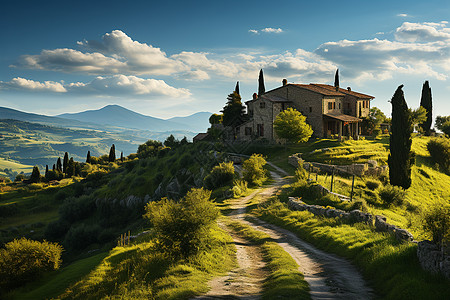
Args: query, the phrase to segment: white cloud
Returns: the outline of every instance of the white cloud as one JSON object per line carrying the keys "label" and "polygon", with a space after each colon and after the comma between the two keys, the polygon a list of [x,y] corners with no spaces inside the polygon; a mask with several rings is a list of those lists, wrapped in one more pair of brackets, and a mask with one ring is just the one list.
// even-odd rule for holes
{"label": "white cloud", "polygon": [[269,28],[265,28],[261,30],[262,32],[269,33],[281,33],[284,31],[280,28],[273,28],[267,27]]}
{"label": "white cloud", "polygon": [[38,91],[55,92],[71,94],[79,93],[106,96],[140,96],[161,97],[184,98],[189,97],[191,94],[189,90],[181,88],[175,88],[167,84],[163,80],[145,79],[134,76],[118,75],[103,77],[99,76],[87,83],[78,82],[65,84],[51,81],[40,82],[22,78],[15,78],[8,82],[0,82],[0,89],[11,89],[29,91]]}
{"label": "white cloud", "polygon": [[409,15],[405,13],[400,13],[396,15],[399,17],[408,17]]}
{"label": "white cloud", "polygon": [[414,23],[404,22],[401,26],[396,29],[395,36],[397,40],[407,42],[429,42],[450,40],[450,28],[446,28],[446,22],[436,23],[432,23],[428,22],[424,23]]}
{"label": "white cloud", "polygon": [[258,36],[259,32],[260,31],[253,29],[248,30],[250,33],[257,34]]}
{"label": "white cloud", "polygon": [[17,77],[8,82],[0,81],[0,89],[12,89],[16,90],[35,91],[45,91],[52,92],[63,93],[67,92],[66,88],[62,84],[58,82],[50,81],[40,82],[19,77]]}
{"label": "white cloud", "polygon": [[377,32],[376,35],[384,35],[386,33],[382,32]]}

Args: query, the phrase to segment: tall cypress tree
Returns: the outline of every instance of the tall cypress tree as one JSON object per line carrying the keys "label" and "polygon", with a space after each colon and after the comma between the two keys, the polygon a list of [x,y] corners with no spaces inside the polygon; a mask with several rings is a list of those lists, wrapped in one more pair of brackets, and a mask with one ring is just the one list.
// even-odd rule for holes
{"label": "tall cypress tree", "polygon": [[63,163],[63,170],[62,170],[64,174],[67,174],[67,168],[69,160],[68,154],[66,151],[64,156]]}
{"label": "tall cypress tree", "polygon": [[56,169],[55,164],[53,164],[52,172],[53,171],[57,170]]}
{"label": "tall cypress tree", "polygon": [[239,85],[239,81],[237,81],[235,89],[235,92],[240,95]]}
{"label": "tall cypress tree", "polygon": [[424,107],[427,111],[427,117],[426,121],[421,124],[420,125],[420,126],[423,130],[424,133],[429,136],[431,134],[432,114],[432,99],[431,88],[429,87],[429,83],[430,82],[426,81],[423,85],[420,106]]}
{"label": "tall cypress tree", "polygon": [[59,156],[57,162],[56,166],[56,170],[62,172],[62,166],[61,159]]}
{"label": "tall cypress tree", "polygon": [[402,90],[403,85],[399,85],[391,100],[392,108],[392,122],[390,138],[390,153],[388,157],[389,172],[390,184],[398,186],[408,189],[411,185],[411,147],[412,141],[411,137],[412,127],[410,117],[411,119],[407,104],[404,98],[404,94]]}
{"label": "tall cypress tree", "polygon": [[339,69],[337,69],[335,75],[334,86],[337,88],[339,88]]}
{"label": "tall cypress tree", "polygon": [[91,156],[90,151],[88,151],[86,160],[87,161],[85,162],[90,164],[91,162]]}
{"label": "tall cypress tree", "polygon": [[228,95],[227,99],[227,103],[222,112],[223,112],[223,120],[222,122],[224,126],[229,126],[233,127],[233,128],[242,123],[244,112],[245,114],[245,108],[242,104],[240,95],[236,92],[231,93],[233,94]]}
{"label": "tall cypress tree", "polygon": [[47,176],[49,169],[48,165],[46,165],[45,176]]}
{"label": "tall cypress tree", "polygon": [[265,92],[265,87],[264,80],[263,71],[261,68],[259,75],[258,84],[259,82],[258,89],[258,96],[260,96],[264,94]]}
{"label": "tall cypress tree", "polygon": [[109,162],[114,162],[116,160],[115,149],[115,145],[113,144],[110,149],[109,158]]}
{"label": "tall cypress tree", "polygon": [[123,162],[124,161],[123,152],[122,150],[120,158],[121,162]]}

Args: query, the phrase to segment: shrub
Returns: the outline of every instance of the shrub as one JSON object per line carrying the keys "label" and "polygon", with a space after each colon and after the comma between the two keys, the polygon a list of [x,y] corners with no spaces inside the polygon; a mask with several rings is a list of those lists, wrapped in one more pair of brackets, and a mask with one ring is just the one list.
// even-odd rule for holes
{"label": "shrub", "polygon": [[367,188],[368,188],[373,191],[374,190],[375,190],[380,186],[380,182],[372,180],[366,180],[365,184]]}
{"label": "shrub", "polygon": [[432,239],[436,244],[440,245],[444,242],[450,242],[450,205],[435,204],[424,214],[423,221],[423,228],[431,235]]}
{"label": "shrub", "polygon": [[204,181],[207,188],[214,189],[223,186],[231,184],[232,181],[234,177],[234,173],[235,171],[234,167],[233,162],[223,162],[213,168],[208,176],[206,176]]}
{"label": "shrub", "polygon": [[300,160],[297,169],[295,171],[295,177],[297,181],[301,182],[306,181],[307,177],[307,173],[303,166],[303,160]]}
{"label": "shrub", "polygon": [[243,166],[243,179],[246,180],[249,184],[254,185],[260,186],[267,179],[266,175],[266,171],[264,168],[266,161],[261,154],[253,154],[250,158],[244,161]]}
{"label": "shrub", "polygon": [[84,219],[90,216],[95,210],[95,203],[94,199],[90,196],[85,195],[78,198],[69,197],[59,209],[60,218],[67,221],[71,223]]}
{"label": "shrub", "polygon": [[178,202],[165,198],[157,202],[151,202],[147,204],[144,217],[148,219],[153,226],[159,240],[161,248],[167,251],[174,256],[180,255],[186,257],[205,249],[208,245],[207,241],[209,228],[214,224],[219,215],[219,212],[215,205],[209,200],[211,192],[202,188],[190,190],[182,200]]}
{"label": "shrub", "polygon": [[444,139],[438,138],[440,139],[433,139],[428,142],[427,148],[431,156],[431,159],[434,164],[438,164],[440,169],[446,173],[450,175],[450,143],[448,139]]}
{"label": "shrub", "polygon": [[63,243],[65,247],[70,249],[81,250],[94,243],[98,242],[98,236],[100,232],[100,226],[96,225],[88,226],[90,225],[82,224],[77,226],[72,226],[67,233]]}
{"label": "shrub", "polygon": [[16,239],[6,244],[4,249],[0,249],[0,286],[3,288],[10,288],[19,286],[38,277],[41,274],[47,271],[59,269],[61,262],[61,255],[63,248],[59,245],[55,243],[50,243],[46,241],[41,242],[37,241],[29,240],[25,238]]}
{"label": "shrub", "polygon": [[383,186],[379,191],[379,195],[381,199],[383,202],[383,204],[389,206],[393,204],[397,205],[401,205],[404,201],[406,196],[406,190],[402,189],[401,187],[393,186],[388,184],[388,185]]}
{"label": "shrub", "polygon": [[231,190],[232,193],[234,198],[236,198],[240,196],[248,190],[247,183],[246,181],[242,180],[236,180],[235,179],[234,184]]}

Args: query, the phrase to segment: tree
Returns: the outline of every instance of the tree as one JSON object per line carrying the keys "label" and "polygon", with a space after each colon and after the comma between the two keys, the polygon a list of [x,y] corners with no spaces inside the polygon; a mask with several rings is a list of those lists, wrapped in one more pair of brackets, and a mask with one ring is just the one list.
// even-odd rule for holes
{"label": "tree", "polygon": [[376,107],[372,107],[369,112],[369,114],[367,117],[363,118],[362,124],[361,125],[367,134],[372,134],[375,129],[379,129],[381,124],[382,123],[386,121],[386,117],[382,111],[378,108]]}
{"label": "tree", "polygon": [[339,69],[337,69],[335,74],[335,78],[334,85],[336,88],[339,88]]}
{"label": "tree", "polygon": [[287,140],[294,143],[307,142],[313,133],[310,125],[306,123],[306,117],[296,110],[292,108],[288,108],[278,114],[274,122],[274,128],[276,133],[279,137]]}
{"label": "tree", "polygon": [[87,154],[86,163],[92,164],[91,163],[91,155],[89,150]]}
{"label": "tree", "polygon": [[110,162],[114,162],[116,159],[115,149],[115,145],[113,144],[110,149],[108,160]]}
{"label": "tree", "polygon": [[59,156],[57,162],[56,166],[56,170],[60,172],[62,172],[62,166],[60,157]]}
{"label": "tree", "polygon": [[164,146],[172,148],[172,149],[177,147],[179,144],[179,142],[173,135],[172,133],[169,137],[167,137],[164,143]]}
{"label": "tree", "polygon": [[435,127],[443,132],[448,135],[450,135],[450,116],[437,116],[435,120]]}
{"label": "tree", "polygon": [[410,119],[412,129],[415,129],[417,125],[418,126],[421,126],[427,119],[427,112],[425,108],[421,106],[419,108],[415,110],[409,109]]}
{"label": "tree", "polygon": [[41,181],[40,172],[38,167],[36,166],[34,166],[29,180],[30,183],[37,183]]}
{"label": "tree", "polygon": [[69,159],[68,154],[66,151],[64,156],[63,163],[63,173],[66,174],[67,174],[67,168]]}
{"label": "tree", "polygon": [[404,94],[402,89],[403,85],[399,85],[391,100],[392,108],[392,122],[390,138],[390,153],[388,157],[389,172],[390,184],[402,187],[407,190],[411,184],[411,159],[412,155],[411,150],[411,146],[412,142],[411,135],[412,130],[411,125],[411,116],[404,98]]}
{"label": "tree", "polygon": [[123,151],[121,152],[120,161],[123,162],[124,160]]}
{"label": "tree", "polygon": [[422,93],[421,97],[420,106],[424,108],[425,109],[427,113],[426,115],[426,119],[420,126],[425,134],[425,135],[429,136],[431,134],[432,112],[432,98],[431,89],[429,86],[429,82],[425,81],[422,88]]}
{"label": "tree", "polygon": [[237,81],[235,89],[235,92],[240,95],[239,86],[239,81]]}
{"label": "tree", "polygon": [[48,164],[47,166],[46,164],[45,176],[46,176],[49,170]]}
{"label": "tree", "polygon": [[234,92],[227,96],[227,103],[223,109],[223,125],[226,126],[230,126],[234,128],[240,124],[242,123],[244,112],[245,114],[245,108],[242,104],[240,95],[235,92]]}
{"label": "tree", "polygon": [[186,136],[185,135],[181,141],[180,140],[180,145],[185,145],[189,144],[189,143]]}
{"label": "tree", "polygon": [[72,176],[76,175],[75,172],[75,163],[73,157],[71,157],[69,161],[67,166],[67,170],[66,174],[68,177],[72,177]]}
{"label": "tree", "polygon": [[223,114],[212,114],[209,119],[209,123],[212,125],[219,124],[221,124],[223,120]]}
{"label": "tree", "polygon": [[266,171],[264,168],[266,161],[261,154],[253,154],[250,158],[244,161],[243,166],[243,179],[249,183],[249,184],[254,185],[260,186],[267,179],[266,175]]}
{"label": "tree", "polygon": [[264,94],[265,92],[265,87],[264,80],[263,71],[261,68],[259,75],[258,84],[259,82],[258,89],[258,96],[260,96]]}

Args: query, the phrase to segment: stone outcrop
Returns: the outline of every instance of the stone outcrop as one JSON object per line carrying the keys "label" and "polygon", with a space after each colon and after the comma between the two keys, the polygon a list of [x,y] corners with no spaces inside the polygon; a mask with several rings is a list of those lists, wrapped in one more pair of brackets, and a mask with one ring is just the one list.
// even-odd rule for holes
{"label": "stone outcrop", "polygon": [[288,202],[289,209],[300,211],[308,211],[317,216],[329,217],[335,218],[337,217],[350,222],[357,223],[357,222],[364,223],[371,225],[375,225],[376,230],[383,232],[387,232],[393,235],[398,241],[412,241],[414,236],[406,230],[397,227],[397,226],[387,223],[385,217],[378,215],[374,217],[372,214],[363,212],[359,210],[353,210],[349,212],[332,208],[328,208],[318,205],[309,205],[298,199],[293,197],[289,197]]}
{"label": "stone outcrop", "polygon": [[433,274],[441,274],[450,280],[450,256],[445,256],[442,251],[440,251],[438,246],[430,241],[425,240],[418,243],[417,254],[420,263],[423,269]]}

